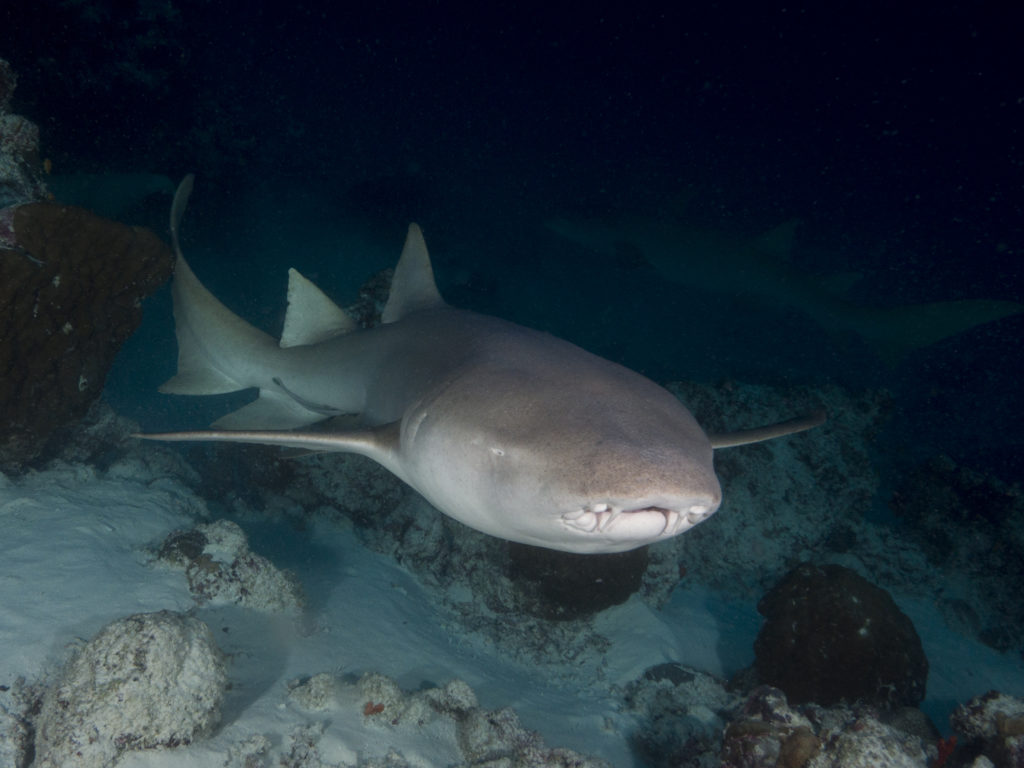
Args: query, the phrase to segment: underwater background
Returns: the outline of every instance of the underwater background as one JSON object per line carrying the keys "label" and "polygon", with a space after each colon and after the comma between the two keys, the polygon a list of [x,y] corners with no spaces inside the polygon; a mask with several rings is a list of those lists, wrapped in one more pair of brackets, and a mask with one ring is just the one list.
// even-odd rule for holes
{"label": "underwater background", "polygon": [[[942,453],[1010,480],[1021,476],[1020,315],[956,335],[883,364],[853,334],[827,333],[795,309],[724,292],[671,286],[635,252],[603,255],[553,235],[543,224],[556,216],[609,217],[624,213],[677,218],[696,227],[753,237],[796,219],[792,267],[819,276],[859,274],[846,293],[856,303],[881,306],[967,298],[1021,300],[1021,98],[1010,16],[956,4],[935,4],[922,13],[806,7],[699,6],[640,10],[595,6],[585,10],[430,6],[360,9],[302,3],[239,9],[203,2],[56,3],[7,5],[4,52],[21,78],[13,107],[37,121],[54,174],[156,172],[174,180],[195,171],[198,191],[185,230],[186,244],[216,296],[270,330],[280,322],[286,268],[293,265],[342,301],[374,270],[392,265],[408,220],[422,223],[448,301],[550,331],[663,381],[736,379],[768,383],[829,381],[889,389],[898,395],[892,430],[878,446],[884,466]],[[144,352],[170,313],[156,304],[145,313],[152,330],[131,344],[110,383],[109,397],[148,427],[166,401],[144,399],[172,372],[173,358],[156,354],[143,382],[127,356]],[[115,212],[165,232],[166,198]]]}
{"label": "underwater background", "polygon": [[[1011,513],[1020,517],[1024,422],[1024,311],[1022,252],[1024,248],[1024,89],[1016,13],[969,4],[940,3],[921,8],[715,3],[654,6],[366,5],[304,3],[237,5],[190,0],[7,3],[0,12],[0,53],[19,77],[9,108],[38,124],[47,185],[57,199],[166,236],[170,194],[184,174],[196,173],[196,188],[182,228],[182,248],[205,285],[234,311],[275,336],[283,324],[287,269],[294,266],[342,305],[358,300],[360,285],[396,262],[409,221],[422,225],[442,294],[449,303],[550,332],[664,383],[685,381],[736,395],[723,428],[743,428],[744,400],[757,384],[872,410],[869,465],[878,478],[870,502],[843,524],[856,531],[867,519],[896,540],[923,542],[937,584],[958,538],[1007,530]],[[156,391],[174,373],[176,357],[170,290],[165,286],[144,302],[142,326],[124,345],[105,382],[103,400],[145,431],[201,428],[252,398],[245,393],[213,398],[173,398]],[[890,338],[875,323],[842,319],[918,304],[971,300],[977,315],[952,302],[939,312],[958,332]],[[993,618],[990,606],[964,622],[983,644],[1020,662],[1024,609]],[[973,562],[1012,597],[1024,582],[1024,567],[1014,542]],[[187,453],[194,464],[213,456],[228,493],[244,495],[251,470],[229,464],[230,448]],[[673,265],[650,250],[683,253]]]}

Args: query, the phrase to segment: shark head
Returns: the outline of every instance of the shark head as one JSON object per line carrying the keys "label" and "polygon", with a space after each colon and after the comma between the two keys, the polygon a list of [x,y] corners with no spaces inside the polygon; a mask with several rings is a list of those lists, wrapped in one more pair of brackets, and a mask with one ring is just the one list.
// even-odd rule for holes
{"label": "shark head", "polygon": [[[588,370],[589,356],[568,361],[576,370],[570,374],[557,361],[537,365],[537,344],[531,350],[535,364],[528,374],[498,364],[478,369],[415,406],[402,425],[403,468],[417,488],[438,508],[481,531],[518,542],[578,553],[608,553],[625,551],[677,535],[714,514],[721,502],[721,490],[713,468],[712,444],[692,416],[670,393],[628,370],[594,358],[595,370]],[[564,386],[568,374],[575,383],[571,388]],[[459,477],[453,482],[452,469],[458,468]]]}

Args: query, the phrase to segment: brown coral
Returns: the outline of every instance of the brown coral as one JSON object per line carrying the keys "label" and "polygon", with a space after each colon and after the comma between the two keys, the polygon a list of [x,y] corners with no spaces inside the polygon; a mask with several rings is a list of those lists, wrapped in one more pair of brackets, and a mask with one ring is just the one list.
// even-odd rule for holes
{"label": "brown coral", "polygon": [[57,427],[81,417],[100,393],[109,367],[121,346],[141,321],[141,300],[170,276],[173,258],[169,249],[152,231],[107,220],[82,209],[49,203],[33,203],[16,208],[13,227],[18,249],[0,250],[0,461],[0,468],[17,469],[40,456]]}
{"label": "brown coral", "polygon": [[781,743],[777,765],[781,768],[802,768],[820,752],[821,742],[809,728],[801,726],[793,730]]}

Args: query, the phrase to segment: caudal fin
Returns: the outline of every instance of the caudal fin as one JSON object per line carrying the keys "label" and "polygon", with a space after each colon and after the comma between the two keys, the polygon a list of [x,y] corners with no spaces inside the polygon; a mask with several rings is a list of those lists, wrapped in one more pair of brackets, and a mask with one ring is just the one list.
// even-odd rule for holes
{"label": "caudal fin", "polygon": [[926,347],[980,325],[1023,312],[1024,305],[1012,301],[990,300],[960,300],[954,301],[916,304],[890,308],[848,307],[845,313],[848,327],[857,332],[883,357],[895,363],[904,355],[914,350]]}
{"label": "caudal fin", "polygon": [[254,356],[262,356],[277,346],[273,338],[241,319],[214,297],[199,281],[182,255],[178,237],[179,225],[191,192],[194,178],[190,173],[179,185],[171,209],[170,227],[176,258],[175,272],[172,287],[173,307],[179,352],[177,374],[159,387],[162,393],[189,395],[206,395],[227,393],[255,386],[257,382],[249,380]]}

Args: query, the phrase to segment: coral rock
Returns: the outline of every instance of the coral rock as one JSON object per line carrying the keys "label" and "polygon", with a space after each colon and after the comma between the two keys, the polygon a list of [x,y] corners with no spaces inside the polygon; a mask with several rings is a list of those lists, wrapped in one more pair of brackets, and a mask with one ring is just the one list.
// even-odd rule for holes
{"label": "coral rock", "polygon": [[624,701],[629,710],[638,715],[638,727],[630,734],[630,744],[642,763],[650,768],[695,768],[708,765],[721,752],[726,713],[736,706],[735,696],[726,691],[723,682],[705,673],[668,661],[647,669],[641,677],[626,686]]}
{"label": "coral rock", "polygon": [[812,764],[817,768],[874,768],[881,766],[888,768],[924,768],[927,764],[926,755],[919,739],[900,732],[869,717],[861,717],[850,723],[838,733],[829,734],[828,748],[826,753],[816,758]]}
{"label": "coral rock", "polygon": [[314,711],[326,710],[335,704],[337,690],[337,681],[330,673],[320,673],[311,677],[290,682],[288,699],[303,709]]}
{"label": "coral rock", "polygon": [[732,714],[733,719],[725,731],[719,766],[723,768],[882,768],[926,768],[929,752],[934,755],[933,736],[910,733],[878,720],[879,711],[875,707],[864,705],[825,708],[813,704],[791,707],[782,691],[768,686],[759,686],[749,693],[746,699]]}
{"label": "coral rock", "polygon": [[160,559],[173,567],[183,568],[188,579],[190,591],[200,602],[218,605],[234,604],[260,611],[295,613],[301,611],[304,601],[301,585],[292,573],[278,569],[267,559],[250,551],[245,534],[237,524],[227,520],[220,520],[212,523],[201,525],[190,531],[175,531],[164,541],[159,553]]}
{"label": "coral rock", "polygon": [[951,717],[951,726],[969,741],[979,746],[998,768],[1024,768],[1024,700],[995,691],[990,691],[958,707]]}
{"label": "coral rock", "polygon": [[115,621],[103,629],[73,657],[54,686],[46,693],[37,723],[36,768],[104,768],[113,764],[124,751],[185,745],[210,732],[221,716],[219,710],[227,685],[223,659],[207,626],[199,620],[168,611],[135,615]]}

